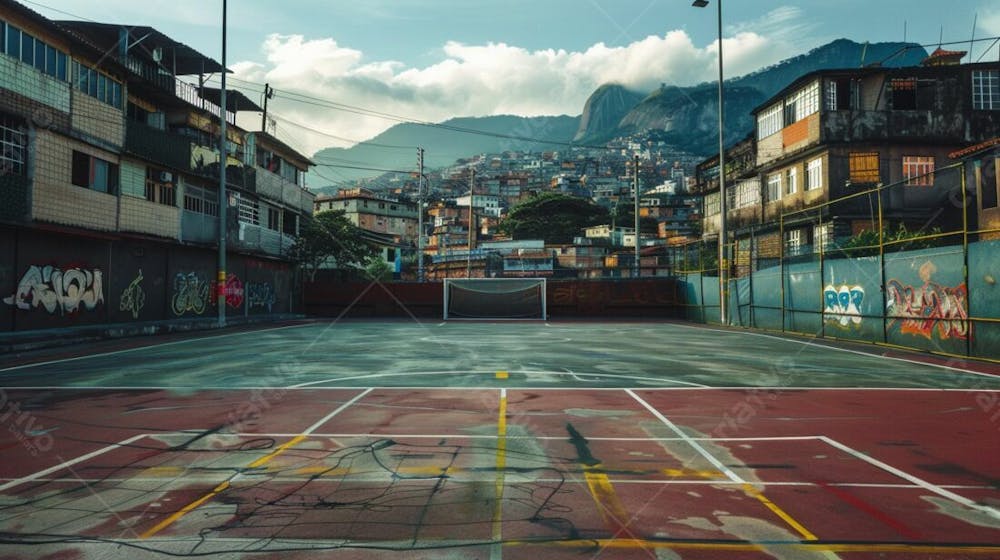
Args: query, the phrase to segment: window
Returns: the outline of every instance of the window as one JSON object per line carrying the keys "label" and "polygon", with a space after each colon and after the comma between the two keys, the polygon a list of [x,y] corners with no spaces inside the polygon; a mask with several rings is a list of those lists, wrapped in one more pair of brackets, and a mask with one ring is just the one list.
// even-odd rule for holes
{"label": "window", "polygon": [[798,189],[797,184],[797,168],[792,168],[787,170],[786,175],[786,188],[785,195],[792,195],[796,194]]}
{"label": "window", "polygon": [[5,54],[14,58],[20,58],[21,32],[18,28],[9,25],[5,25],[6,37],[6,43]]}
{"label": "window", "polygon": [[175,179],[172,173],[148,166],[145,184],[145,195],[147,200],[153,202],[169,206],[176,206],[176,194]]}
{"label": "window", "polygon": [[189,211],[208,215],[218,217],[219,213],[217,194],[213,191],[203,188],[189,185],[185,185],[184,208]]}
{"label": "window", "polygon": [[934,174],[935,164],[933,156],[903,156],[903,173],[907,186],[933,186],[934,182]]}
{"label": "window", "polygon": [[21,32],[21,39],[20,58],[25,64],[34,65],[34,38],[27,33]]}
{"label": "window", "polygon": [[102,102],[117,108],[122,108],[122,86],[111,78],[74,60],[73,65],[73,81],[79,91],[97,99]]}
{"label": "window", "polygon": [[978,70],[972,72],[973,108],[977,110],[1000,110],[1000,70]]}
{"label": "window", "polygon": [[757,205],[760,201],[760,185],[759,181],[755,179],[741,181],[736,185],[733,209],[738,209],[750,207]]}
{"label": "window", "polygon": [[237,197],[237,204],[238,218],[240,222],[256,225],[260,225],[259,210],[259,205],[258,201],[236,193]]}
{"label": "window", "polygon": [[849,155],[849,179],[852,184],[873,184],[880,182],[879,161],[879,152],[851,152]]}
{"label": "window", "polygon": [[819,252],[827,250],[833,244],[833,229],[832,224],[828,223],[826,224],[814,226],[813,234],[814,244],[814,252]]}
{"label": "window", "polygon": [[705,210],[705,215],[708,216],[716,215],[720,213],[720,200],[718,191],[705,196],[704,200]]}
{"label": "window", "polygon": [[761,139],[779,132],[782,128],[782,105],[778,104],[766,110],[758,115],[757,124],[758,133],[756,138]]}
{"label": "window", "polygon": [[292,212],[286,210],[283,214],[283,227],[282,229],[285,234],[294,236],[298,234],[298,215]]}
{"label": "window", "polygon": [[785,101],[784,116],[785,117],[784,124],[786,126],[803,119],[819,110],[819,83],[818,81],[797,92]]}
{"label": "window", "polygon": [[819,189],[823,188],[823,178],[822,159],[818,158],[808,162],[806,172],[806,183],[805,187],[807,191]]}
{"label": "window", "polygon": [[72,184],[108,194],[117,194],[118,180],[118,165],[96,157],[80,152],[74,151],[72,162]]}
{"label": "window", "polygon": [[802,248],[806,245],[804,233],[804,230],[800,229],[786,231],[786,249],[789,254],[796,255],[801,253]]}
{"label": "window", "polygon": [[0,115],[0,176],[10,174],[22,176],[26,174],[26,155],[27,137],[23,124],[11,117]]}
{"label": "window", "polygon": [[781,196],[781,175],[779,174],[768,175],[767,184],[767,201],[770,202],[780,200]]}
{"label": "window", "polygon": [[280,231],[280,217],[281,213],[278,209],[271,207],[267,207],[267,228],[274,231]]}

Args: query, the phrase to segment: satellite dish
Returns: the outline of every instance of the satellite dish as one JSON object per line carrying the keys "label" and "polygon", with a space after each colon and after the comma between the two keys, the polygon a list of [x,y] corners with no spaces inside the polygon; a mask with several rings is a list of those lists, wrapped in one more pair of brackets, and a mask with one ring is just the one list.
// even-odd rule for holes
{"label": "satellite dish", "polygon": [[153,61],[159,63],[162,59],[163,53],[161,48],[154,48],[152,52],[152,57]]}

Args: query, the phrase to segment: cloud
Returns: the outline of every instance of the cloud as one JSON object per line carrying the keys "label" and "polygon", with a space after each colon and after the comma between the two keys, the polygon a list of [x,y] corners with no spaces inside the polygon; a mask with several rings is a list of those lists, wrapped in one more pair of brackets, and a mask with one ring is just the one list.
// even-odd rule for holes
{"label": "cloud", "polygon": [[[329,108],[293,102],[287,94],[294,93],[427,121],[441,121],[452,117],[512,114],[525,116],[579,114],[588,96],[603,83],[616,82],[638,91],[651,91],[661,84],[688,85],[716,79],[717,43],[697,47],[685,31],[673,30],[661,36],[651,35],[621,47],[597,43],[582,51],[555,49],[530,50],[505,43],[468,44],[450,41],[441,47],[439,62],[416,68],[392,60],[370,61],[360,51],[339,44],[332,38],[309,39],[301,35],[269,35],[261,46],[264,61],[245,61],[231,65],[237,79],[258,83],[268,82],[279,94],[271,101],[274,112],[294,122],[357,140],[369,139],[396,122]],[[740,26],[724,39],[726,76],[740,75],[796,54],[793,44],[776,31],[775,38]],[[279,121],[279,135],[295,137],[299,148],[309,152],[341,143]],[[802,14],[794,9],[783,9],[769,15],[774,30],[796,29]]]}

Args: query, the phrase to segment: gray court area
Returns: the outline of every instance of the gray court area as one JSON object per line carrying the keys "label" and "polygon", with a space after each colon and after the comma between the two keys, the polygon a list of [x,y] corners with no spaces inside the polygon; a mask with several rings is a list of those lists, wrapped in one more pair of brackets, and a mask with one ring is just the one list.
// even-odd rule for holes
{"label": "gray court area", "polygon": [[149,346],[13,367],[0,365],[0,382],[4,386],[223,388],[250,387],[634,387],[878,387],[1000,389],[1000,377],[966,372],[958,362],[935,365],[922,363],[924,356],[913,354],[904,359],[882,357],[878,347],[834,346],[810,340],[673,323],[415,322],[338,321],[314,323],[253,331],[199,336],[163,343],[151,340]]}

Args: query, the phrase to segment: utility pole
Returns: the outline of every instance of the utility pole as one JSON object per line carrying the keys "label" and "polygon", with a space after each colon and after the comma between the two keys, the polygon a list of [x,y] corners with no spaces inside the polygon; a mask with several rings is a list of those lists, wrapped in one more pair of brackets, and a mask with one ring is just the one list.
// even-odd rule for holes
{"label": "utility pole", "polygon": [[226,259],[227,241],[226,237],[227,219],[226,171],[228,158],[227,149],[227,97],[226,72],[227,40],[226,36],[227,28],[227,1],[223,0],[222,5],[222,61],[220,101],[220,141],[219,190],[218,265],[216,295],[216,300],[218,308],[218,328],[226,327]]}
{"label": "utility pole", "polygon": [[470,179],[469,215],[468,234],[467,270],[467,278],[471,278],[471,269],[474,229],[474,203],[475,173],[475,168],[471,168]]}
{"label": "utility pole", "polygon": [[638,278],[641,276],[640,262],[640,245],[639,241],[640,237],[639,195],[639,155],[635,154],[633,160],[633,178],[634,206],[635,250],[634,260],[635,272],[635,277]]}
{"label": "utility pole", "polygon": [[423,205],[424,155],[424,150],[421,146],[417,148],[418,160],[418,193],[417,197],[418,215],[418,232],[417,249],[418,271],[418,282],[424,282],[424,250],[423,246],[424,232],[423,217],[424,209]]}
{"label": "utility pole", "polygon": [[262,132],[267,132],[267,123],[268,101],[274,95],[274,91],[266,82],[265,87],[263,105],[262,124],[261,128]]}

